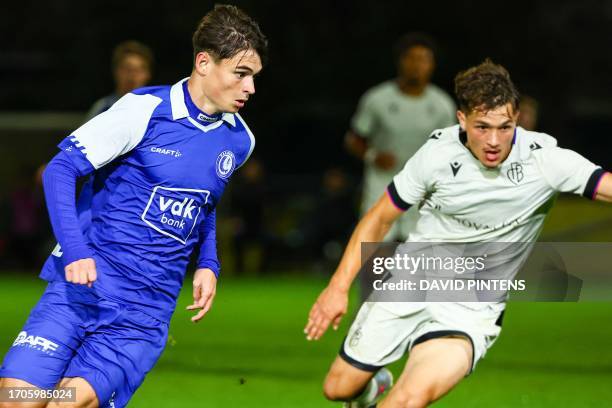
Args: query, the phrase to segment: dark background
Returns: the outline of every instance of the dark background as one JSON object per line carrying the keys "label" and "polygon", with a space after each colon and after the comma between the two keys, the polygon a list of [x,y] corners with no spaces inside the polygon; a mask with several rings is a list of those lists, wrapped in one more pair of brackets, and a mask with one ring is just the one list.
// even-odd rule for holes
{"label": "dark background", "polygon": [[[539,129],[556,137],[561,146],[574,149],[605,168],[611,169],[612,87],[612,0],[580,1],[464,1],[460,2],[356,1],[239,1],[233,2],[257,20],[270,42],[270,62],[256,82],[257,93],[241,113],[258,139],[254,155],[264,170],[262,181],[250,186],[243,183],[241,170],[221,201],[218,226],[221,258],[226,271],[239,268],[231,265],[231,260],[249,258],[238,254],[249,244],[259,248],[258,269],[264,271],[272,268],[289,269],[326,259],[332,264],[337,260],[359,213],[361,163],[347,155],[342,142],[359,97],[370,87],[396,75],[391,48],[398,36],[411,31],[429,32],[438,42],[439,52],[433,82],[452,93],[454,74],[489,57],[508,68],[520,91],[537,99],[540,104]],[[190,74],[192,63],[191,35],[201,17],[215,5],[210,1],[162,2],[94,1],[82,2],[59,0],[44,2],[25,0],[0,5],[0,204],[0,258],[20,253],[34,271],[53,245],[40,185],[31,188],[33,171],[57,152],[55,145],[79,125],[93,102],[114,90],[109,57],[119,42],[134,39],[152,47],[156,60],[151,85],[172,84]],[[10,230],[23,206],[17,194],[33,203],[29,213],[20,212],[22,223],[36,217],[37,236],[16,240]],[[343,187],[334,193],[324,187],[332,168],[341,173]],[[19,264],[0,262],[15,268]],[[40,248],[32,258],[32,248]]]}
{"label": "dark background", "polygon": [[[612,52],[612,1],[590,0],[586,1],[488,1],[435,2],[393,1],[310,1],[306,2],[250,1],[233,2],[255,18],[269,39],[271,54],[270,62],[256,84],[257,94],[242,112],[259,141],[256,152],[271,173],[294,174],[314,174],[334,164],[346,165],[355,172],[357,164],[343,152],[342,138],[359,96],[369,87],[395,75],[390,48],[401,33],[416,30],[430,32],[439,41],[440,51],[434,82],[451,93],[453,77],[458,71],[489,57],[508,68],[521,92],[534,96],[541,104],[540,129],[558,138],[561,145],[575,149],[599,164],[611,168],[609,128],[612,123]],[[208,1],[164,2],[91,1],[81,2],[56,0],[52,2],[24,1],[3,3],[0,18],[0,111],[85,111],[95,100],[111,91],[110,52],[118,42],[128,39],[139,40],[151,46],[157,56],[152,84],[171,84],[191,73],[191,35],[198,21],[215,3]],[[57,134],[54,143],[66,135]]]}

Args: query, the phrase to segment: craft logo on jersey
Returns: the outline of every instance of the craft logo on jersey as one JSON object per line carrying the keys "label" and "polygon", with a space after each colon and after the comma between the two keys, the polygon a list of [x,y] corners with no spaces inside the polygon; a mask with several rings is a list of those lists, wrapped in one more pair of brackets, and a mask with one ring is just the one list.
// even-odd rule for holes
{"label": "craft logo on jersey", "polygon": [[182,156],[182,154],[178,149],[174,150],[170,149],[162,148],[156,146],[152,146],[150,149],[151,152],[165,155],[169,155],[177,158]]}
{"label": "craft logo on jersey", "polygon": [[235,163],[236,161],[233,152],[226,150],[219,154],[216,161],[216,173],[220,178],[225,179],[229,177],[233,172],[235,168]]}
{"label": "craft logo on jersey", "polygon": [[520,183],[523,179],[524,178],[524,174],[522,165],[516,162],[513,162],[507,172],[507,175],[510,180],[515,184],[516,184]]}
{"label": "craft logo on jersey", "polygon": [[28,335],[27,331],[21,331],[18,335],[13,343],[13,346],[23,346],[39,350],[48,354],[53,354],[52,352],[57,350],[59,346],[55,343],[43,337],[39,336]]}
{"label": "craft logo on jersey", "polygon": [[145,223],[155,230],[184,244],[192,233],[203,206],[207,203],[210,192],[205,190],[178,188],[170,188],[158,186],[152,190],[150,198],[141,218]]}

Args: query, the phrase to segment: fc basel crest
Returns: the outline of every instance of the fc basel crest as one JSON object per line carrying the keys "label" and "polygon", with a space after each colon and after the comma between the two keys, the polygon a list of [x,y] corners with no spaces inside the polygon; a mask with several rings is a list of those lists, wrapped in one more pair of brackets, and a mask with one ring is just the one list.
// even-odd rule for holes
{"label": "fc basel crest", "polygon": [[507,174],[508,177],[514,184],[518,184],[523,180],[524,176],[523,167],[520,163],[514,162],[510,164],[510,169],[508,169]]}

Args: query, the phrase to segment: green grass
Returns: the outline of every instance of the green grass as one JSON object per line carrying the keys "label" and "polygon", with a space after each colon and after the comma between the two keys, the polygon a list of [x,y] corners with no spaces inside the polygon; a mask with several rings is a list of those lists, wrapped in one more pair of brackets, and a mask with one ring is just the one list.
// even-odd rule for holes
{"label": "green grass", "polygon": [[[340,407],[323,399],[321,384],[347,330],[355,305],[337,332],[329,331],[320,342],[306,342],[302,331],[310,306],[326,282],[320,278],[286,277],[235,279],[224,277],[220,282],[214,307],[201,323],[194,324],[189,321],[192,314],[183,309],[191,302],[191,288],[188,284],[181,295],[170,329],[171,337],[163,355],[132,400],[130,407],[170,406],[175,407]],[[509,304],[501,336],[474,373],[435,406],[442,407],[599,407],[612,405],[612,303],[517,303]],[[584,201],[560,200],[547,222],[544,237],[574,241],[612,241],[612,209]],[[44,289],[44,282],[30,277],[6,275],[0,279],[2,290],[0,298],[0,355],[8,348]],[[405,360],[390,366],[397,378]]]}
{"label": "green grass", "polygon": [[[188,321],[191,314],[183,310],[190,301],[190,287],[180,296],[178,308],[171,325],[171,339],[162,357],[132,401],[131,407],[171,406],[238,407],[314,407],[339,406],[324,400],[321,393],[321,383],[350,322],[350,316],[346,319],[338,332],[328,332],[321,342],[305,342],[302,330],[311,303],[326,282],[319,279],[289,278],[268,278],[255,280],[221,280],[215,304],[210,314],[198,325]],[[612,400],[612,349],[609,342],[612,337],[612,303],[514,303],[509,305],[502,335],[475,372],[436,406],[451,407],[602,407]],[[29,278],[7,276],[2,279],[3,295],[0,299],[0,307],[3,311],[0,329],[3,351],[9,346],[45,286],[42,282]],[[402,361],[390,367],[396,376],[401,373]]]}

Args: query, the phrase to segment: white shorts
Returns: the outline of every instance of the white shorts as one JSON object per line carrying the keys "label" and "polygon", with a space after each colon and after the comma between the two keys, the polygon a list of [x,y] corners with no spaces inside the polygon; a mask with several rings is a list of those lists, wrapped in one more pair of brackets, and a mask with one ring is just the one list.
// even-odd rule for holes
{"label": "white shorts", "polygon": [[470,340],[473,350],[473,359],[470,373],[495,341],[500,332],[505,303],[407,303],[365,302],[360,309],[352,325],[340,351],[340,356],[351,365],[362,370],[374,372],[383,367],[398,360],[415,345],[431,339],[445,337],[464,337]]}

